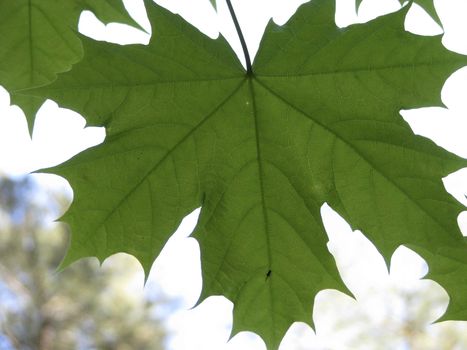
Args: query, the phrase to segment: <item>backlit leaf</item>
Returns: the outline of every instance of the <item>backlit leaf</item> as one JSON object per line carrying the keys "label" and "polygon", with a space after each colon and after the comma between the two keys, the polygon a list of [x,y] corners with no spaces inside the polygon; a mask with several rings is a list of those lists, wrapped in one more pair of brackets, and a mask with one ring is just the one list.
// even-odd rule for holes
{"label": "backlit leaf", "polygon": [[56,78],[56,74],[70,69],[72,64],[77,62],[82,56],[82,49],[80,41],[76,35],[79,16],[83,10],[91,10],[105,22],[117,21],[133,25],[136,24],[126,12],[120,0],[0,0],[0,65],[0,85],[4,86],[11,94],[12,103],[21,107],[26,115],[30,130],[32,130],[35,114],[43,102],[43,98],[28,96],[21,93],[22,90],[48,84]]}
{"label": "backlit leaf", "polygon": [[200,301],[212,295],[223,295],[234,302],[234,334],[247,329],[258,333],[272,349],[277,349],[283,336],[293,322],[302,321],[312,325],[313,298],[320,290],[332,288],[348,293],[326,245],[327,239],[319,211],[325,201],[338,212],[356,229],[361,229],[388,261],[397,247],[404,244],[422,255],[430,265],[430,276],[444,287],[451,297],[447,318],[467,319],[467,249],[455,219],[464,208],[446,192],[440,178],[466,165],[466,161],[436,146],[432,141],[415,135],[399,114],[399,110],[441,104],[440,89],[450,74],[467,63],[466,57],[445,50],[438,37],[422,37],[403,31],[407,8],[364,24],[341,29],[335,26],[333,1],[315,0],[302,6],[285,26],[268,25],[251,73],[247,74],[224,39],[210,40],[182,19],[147,0],[153,35],[149,45],[121,46],[84,39],[85,58],[51,85],[34,91],[84,115],[90,125],[105,125],[108,136],[103,144],[86,151],[50,171],[68,178],[76,194],[71,208],[63,219],[72,227],[72,242],[64,266],[82,257],[95,256],[101,260],[122,250],[137,257],[147,273],[155,259],[184,216],[201,206],[201,214],[194,235],[200,244],[203,274],[203,288]]}

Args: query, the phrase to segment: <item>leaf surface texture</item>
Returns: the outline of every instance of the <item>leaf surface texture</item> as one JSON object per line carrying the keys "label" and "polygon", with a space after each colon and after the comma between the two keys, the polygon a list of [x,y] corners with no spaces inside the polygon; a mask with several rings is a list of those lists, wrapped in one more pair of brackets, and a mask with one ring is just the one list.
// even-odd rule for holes
{"label": "leaf surface texture", "polygon": [[333,1],[315,0],[302,6],[284,27],[269,23],[250,75],[246,73],[223,37],[211,41],[177,15],[146,1],[154,34],[148,46],[139,45],[121,46],[84,39],[85,58],[51,85],[37,90],[35,94],[55,100],[87,117],[89,124],[106,126],[107,141],[50,170],[69,179],[76,197],[64,220],[72,225],[72,244],[64,265],[86,256],[96,256],[101,260],[121,250],[137,257],[147,271],[184,216],[199,206],[203,207],[194,235],[201,247],[203,286],[200,302],[211,295],[223,295],[234,302],[234,334],[244,330],[257,332],[272,349],[277,349],[288,327],[297,320],[312,324],[313,299],[320,290],[332,288],[349,293],[339,276],[334,259],[326,247],[327,239],[319,211],[325,201],[357,229],[362,229],[388,261],[396,248],[403,244],[421,254],[430,264],[430,276],[446,289],[452,298],[446,318],[467,319],[467,246],[455,219],[464,208],[446,192],[440,178],[466,165],[466,161],[442,149],[429,140],[415,135],[399,114],[399,110],[440,104],[440,89],[449,75],[466,63],[466,57],[444,50],[438,37],[421,37],[404,31],[405,9],[361,25],[340,29],[335,26]]}
{"label": "leaf surface texture", "polygon": [[137,25],[126,11],[121,0],[0,0],[0,64],[0,82],[11,94],[12,103],[21,107],[26,115],[30,130],[32,130],[35,114],[45,99],[23,94],[23,90],[49,84],[56,78],[56,74],[70,69],[72,64],[77,62],[82,56],[82,47],[79,39],[76,34],[79,17],[83,10],[91,10],[105,23],[114,21],[133,25]]}

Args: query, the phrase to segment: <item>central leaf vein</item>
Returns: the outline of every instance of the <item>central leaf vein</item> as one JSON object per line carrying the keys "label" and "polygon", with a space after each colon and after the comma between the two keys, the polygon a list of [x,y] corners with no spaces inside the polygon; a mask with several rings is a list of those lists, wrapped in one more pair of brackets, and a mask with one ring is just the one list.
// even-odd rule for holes
{"label": "central leaf vein", "polygon": [[108,220],[135,191],[143,184],[146,179],[164,163],[173,152],[191,136],[205,124],[212,117],[220,110],[241,87],[245,81],[241,81],[235,88],[232,92],[231,92],[208,114],[196,125],[187,133],[171,148],[167,152],[158,162],[151,167],[135,185],[130,188],[130,189],[122,198],[112,209],[96,227],[96,231],[104,225]]}

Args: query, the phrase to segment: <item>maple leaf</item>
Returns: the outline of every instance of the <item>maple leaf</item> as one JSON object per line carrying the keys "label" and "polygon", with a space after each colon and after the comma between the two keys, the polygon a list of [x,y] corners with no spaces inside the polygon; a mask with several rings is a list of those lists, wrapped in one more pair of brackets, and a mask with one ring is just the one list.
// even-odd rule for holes
{"label": "maple leaf", "polygon": [[27,118],[30,131],[32,130],[35,114],[45,99],[21,94],[21,90],[45,85],[55,80],[56,74],[70,69],[72,64],[77,62],[82,56],[82,47],[76,33],[79,17],[83,10],[93,11],[100,19],[106,23],[115,21],[140,27],[127,13],[121,0],[0,0],[0,64],[0,82],[11,94],[12,102],[22,108]]}
{"label": "maple leaf", "polygon": [[123,46],[83,39],[85,58],[51,85],[34,91],[86,116],[89,125],[106,126],[107,136],[105,142],[48,171],[67,177],[74,190],[74,201],[63,219],[70,224],[73,233],[70,248],[63,267],[82,257],[94,256],[101,260],[120,251],[136,256],[148,274],[151,265],[184,216],[201,205],[202,209],[194,235],[201,248],[203,285],[200,302],[211,295],[223,295],[234,303],[233,335],[244,330],[257,332],[274,350],[293,321],[312,323],[313,298],[321,289],[332,288],[349,293],[326,246],[327,238],[319,211],[325,201],[356,228],[362,230],[388,261],[397,247],[404,244],[424,257],[430,266],[430,277],[440,283],[452,298],[445,318],[467,319],[467,248],[455,218],[464,208],[445,191],[440,178],[466,165],[466,161],[436,146],[431,140],[415,135],[398,113],[402,109],[441,105],[440,90],[447,77],[467,62],[466,57],[444,50],[439,37],[422,37],[403,31],[407,8],[364,24],[338,29],[334,22],[334,2],[327,0],[315,0],[302,6],[284,27],[269,23],[253,66],[248,63],[246,72],[222,36],[212,41],[176,15],[146,0],[153,35],[149,44]]}

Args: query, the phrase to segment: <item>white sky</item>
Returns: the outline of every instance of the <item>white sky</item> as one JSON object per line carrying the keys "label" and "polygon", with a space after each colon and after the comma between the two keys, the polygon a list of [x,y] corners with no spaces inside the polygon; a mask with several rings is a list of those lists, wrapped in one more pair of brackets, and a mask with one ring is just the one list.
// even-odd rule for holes
{"label": "white sky", "polygon": [[[329,248],[335,256],[345,281],[357,298],[358,302],[334,291],[323,291],[317,296],[314,317],[317,328],[317,336],[305,325],[295,324],[281,345],[281,350],[306,349],[347,349],[345,343],[355,335],[344,332],[335,333],[336,318],[343,306],[351,312],[360,309],[372,310],[373,321],[377,323],[386,317],[403,317],[403,311],[389,292],[394,289],[416,291],[429,282],[443,295],[443,290],[432,282],[418,280],[427,272],[423,260],[405,248],[400,248],[393,257],[390,276],[386,270],[383,260],[371,243],[359,232],[352,232],[347,224],[326,205],[322,215],[330,238]],[[231,303],[220,297],[210,298],[194,310],[188,310],[196,301],[201,289],[201,277],[198,245],[193,239],[187,238],[196,223],[197,212],[187,217],[164,249],[154,266],[145,290],[149,294],[156,282],[167,295],[181,299],[181,308],[173,311],[167,322],[174,335],[170,340],[169,349],[174,350],[257,350],[266,348],[257,336],[250,333],[242,333],[227,343],[231,322]],[[85,120],[72,111],[59,108],[49,100],[38,113],[32,140],[29,138],[25,119],[20,109],[9,105],[9,95],[0,87],[0,174],[18,175],[60,163],[82,150],[103,141],[106,132],[101,128],[85,128]],[[465,96],[467,89],[467,67],[454,74],[443,88],[442,98],[448,109],[434,108],[403,112],[403,116],[409,121],[415,132],[430,137],[441,146],[467,158],[467,104]],[[283,24],[303,0],[233,0],[252,57],[256,52],[263,30],[270,17]],[[214,38],[221,30],[238,54],[242,52],[224,0],[218,0],[218,14],[212,9],[208,0],[162,0],[157,2],[180,14],[208,35]],[[467,55],[467,24],[465,20],[467,0],[434,0],[446,31],[442,42],[450,49]],[[83,13],[80,24],[80,31],[94,38],[122,43],[147,42],[149,35],[122,25],[102,25],[91,13]],[[337,0],[336,21],[340,27],[359,21],[365,21],[380,14],[398,9],[398,0],[367,0],[363,2],[359,18],[354,14],[354,0]],[[413,32],[433,35],[443,32],[419,7],[410,11],[406,26]],[[446,187],[457,198],[467,204],[464,195],[467,191],[467,171],[460,171],[445,180]],[[149,29],[141,0],[126,0],[125,4],[137,20]],[[34,175],[43,185],[68,188],[66,181],[51,175]],[[142,271],[133,289],[135,293],[143,293]],[[431,321],[440,316],[443,310],[434,310]],[[467,215],[460,215],[460,221],[467,223]],[[105,262],[112,263],[114,256]],[[402,344],[396,349],[405,349]],[[387,305],[392,305],[389,311]]]}

